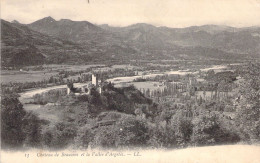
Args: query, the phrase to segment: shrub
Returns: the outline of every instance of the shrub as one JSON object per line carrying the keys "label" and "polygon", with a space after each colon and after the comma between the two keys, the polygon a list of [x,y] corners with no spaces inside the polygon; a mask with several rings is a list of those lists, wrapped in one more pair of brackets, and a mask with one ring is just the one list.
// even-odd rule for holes
{"label": "shrub", "polygon": [[97,147],[110,148],[125,147],[139,147],[147,145],[148,139],[149,141],[148,129],[147,124],[143,121],[131,116],[129,116],[124,117],[114,125],[99,127],[96,131],[95,137],[91,143],[92,146]]}
{"label": "shrub", "polygon": [[74,140],[74,144],[75,148],[85,149],[89,147],[90,143],[94,138],[94,134],[92,129],[88,126],[85,126],[83,127],[79,130],[78,131],[77,135]]}
{"label": "shrub", "polygon": [[149,132],[150,138],[148,142],[149,146],[153,147],[154,148],[172,148],[177,146],[177,140],[176,140],[174,128],[170,127],[164,127],[160,125],[156,125],[155,127],[150,126],[150,128]]}
{"label": "shrub", "polygon": [[218,117],[216,114],[205,114],[197,117],[192,122],[194,126],[193,129],[193,135],[191,140],[194,145],[210,145],[221,144],[234,143],[239,141],[240,139],[237,135],[232,132],[228,131],[225,129],[221,127]]}
{"label": "shrub", "polygon": [[44,145],[50,148],[57,149],[61,149],[66,147],[72,143],[77,132],[77,127],[74,126],[69,124],[59,123],[57,125],[47,129],[43,132],[43,141],[42,141]]}

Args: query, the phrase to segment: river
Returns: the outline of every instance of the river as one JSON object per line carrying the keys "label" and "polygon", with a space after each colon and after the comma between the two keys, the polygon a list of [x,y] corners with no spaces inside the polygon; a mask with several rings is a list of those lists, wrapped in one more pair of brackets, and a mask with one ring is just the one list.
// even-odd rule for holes
{"label": "river", "polygon": [[[106,80],[109,82],[116,84],[130,82],[134,81],[135,79],[142,78],[150,78],[158,76],[167,75],[180,75],[195,74],[199,73],[199,71],[193,71],[195,72],[188,70],[179,70],[175,71],[170,71],[162,73],[153,74],[141,75],[134,76],[118,77]],[[225,65],[214,65],[214,66],[207,68],[203,68],[199,70],[206,72],[204,71],[213,70],[221,70],[227,68],[227,66]]]}

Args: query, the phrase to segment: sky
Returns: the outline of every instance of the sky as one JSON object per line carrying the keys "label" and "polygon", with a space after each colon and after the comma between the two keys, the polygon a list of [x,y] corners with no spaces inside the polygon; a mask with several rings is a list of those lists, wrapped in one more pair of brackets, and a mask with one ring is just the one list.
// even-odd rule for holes
{"label": "sky", "polygon": [[137,23],[148,23],[156,26],[179,27],[198,26],[207,24],[224,25],[237,27],[260,26],[260,0],[0,0],[1,4],[1,18],[8,21],[16,20],[22,23],[27,24],[48,16],[50,16],[57,20],[64,19],[69,19],[77,21],[88,21],[95,24],[107,24],[113,26],[125,26]]}

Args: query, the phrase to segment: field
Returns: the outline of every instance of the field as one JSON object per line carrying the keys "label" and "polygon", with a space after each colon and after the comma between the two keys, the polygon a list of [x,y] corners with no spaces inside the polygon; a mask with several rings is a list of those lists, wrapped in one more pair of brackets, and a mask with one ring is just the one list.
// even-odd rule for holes
{"label": "field", "polygon": [[[14,82],[12,83],[19,82],[23,83],[28,82],[34,82],[46,80],[49,80],[50,77],[58,74],[59,71],[83,71],[89,68],[94,67],[103,66],[105,65],[58,65],[52,64],[52,65],[32,66],[25,67],[23,70],[1,70],[1,83],[5,83]],[[75,77],[70,77],[76,79],[77,79],[78,76],[73,76]]]}
{"label": "field", "polygon": [[161,90],[165,88],[165,87],[162,83],[158,82],[155,82],[148,81],[144,82],[135,82],[123,83],[119,83],[114,86],[119,87],[133,85],[139,90],[143,90],[143,89],[145,90],[150,89],[150,91],[158,90],[159,89]]}
{"label": "field", "polygon": [[[65,65],[49,64],[51,65],[32,66],[28,66],[23,69],[19,70],[1,70],[1,83],[5,83],[14,82],[12,83],[19,82],[23,83],[28,82],[34,82],[46,80],[49,80],[50,77],[56,75],[61,71],[72,71],[74,72],[85,71],[90,68],[93,68],[94,71],[106,71],[110,70],[113,71],[116,69],[127,69],[129,70],[135,68],[135,66],[125,65],[114,65],[109,67],[109,66],[99,64],[93,65]],[[68,79],[78,79],[79,75],[75,75],[73,76],[69,76]]]}
{"label": "field", "polygon": [[60,65],[56,64],[47,64],[49,65],[35,66],[27,66],[27,68],[31,69],[40,68],[53,71],[60,71],[64,70],[69,71],[77,71],[86,70],[88,68],[100,66],[106,66],[104,65],[99,64],[95,65],[72,65],[64,64]]}
{"label": "field", "polygon": [[58,73],[56,72],[38,71],[26,71],[24,72],[11,70],[2,70],[1,73],[1,83],[18,82],[24,83],[27,82],[35,82],[40,81],[47,80],[52,76]]}

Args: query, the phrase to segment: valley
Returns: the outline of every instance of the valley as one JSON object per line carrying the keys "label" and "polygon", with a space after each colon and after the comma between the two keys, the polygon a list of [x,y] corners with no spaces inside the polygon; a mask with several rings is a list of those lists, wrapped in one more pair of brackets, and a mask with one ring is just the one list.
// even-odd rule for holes
{"label": "valley", "polygon": [[246,143],[244,144],[259,144],[259,65],[260,31],[258,27],[239,28],[213,25],[193,26],[185,28],[178,28],[158,27],[148,24],[140,23],[122,27],[113,27],[106,25],[98,25],[85,21],[75,21],[67,19],[56,20],[51,17],[46,17],[29,24],[1,20],[2,33],[1,78],[1,112],[4,122],[2,135],[3,147],[10,149],[18,148],[25,149],[36,148],[50,150],[73,149],[139,149],[149,148],[162,149],[173,149],[203,146]]}

